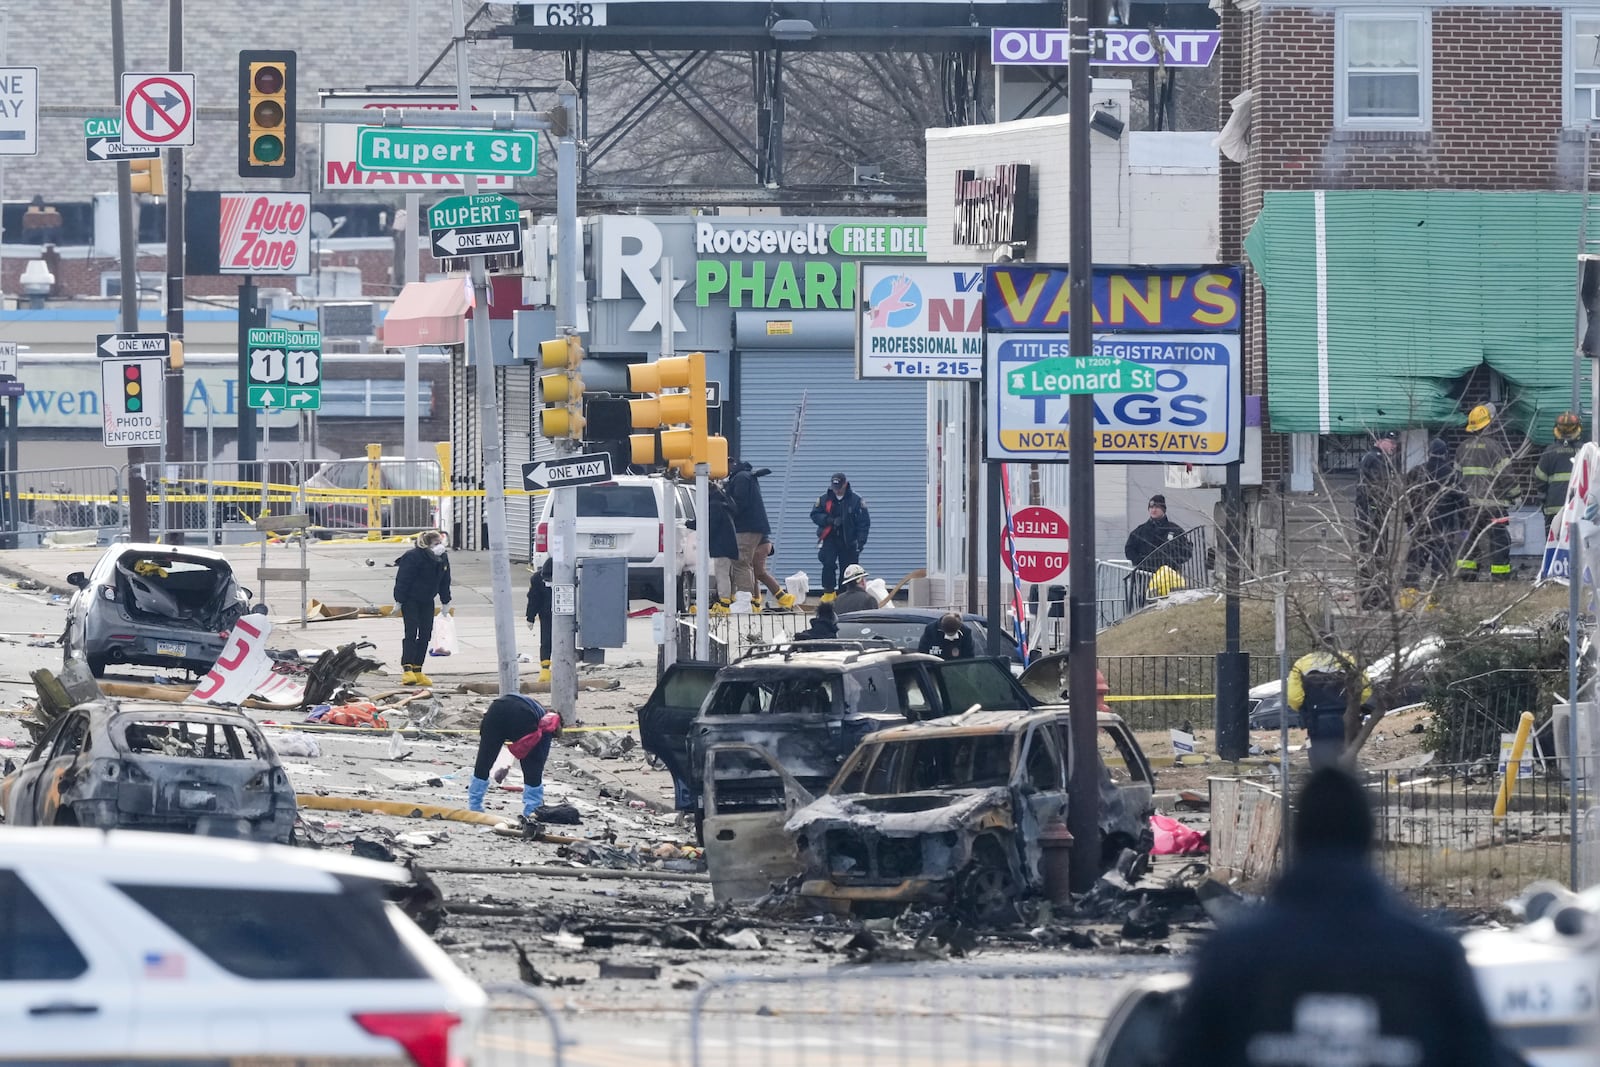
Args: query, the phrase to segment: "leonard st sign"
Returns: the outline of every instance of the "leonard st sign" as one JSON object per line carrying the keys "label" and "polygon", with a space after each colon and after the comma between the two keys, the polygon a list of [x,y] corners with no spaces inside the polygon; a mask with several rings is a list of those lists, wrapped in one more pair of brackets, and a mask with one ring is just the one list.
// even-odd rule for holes
{"label": "leonard st sign", "polygon": [[1223,464],[1241,459],[1243,445],[1240,346],[1242,275],[1237,267],[1096,267],[1092,288],[1095,334],[1092,353],[1073,353],[1068,342],[1068,274],[1065,267],[1021,264],[989,266],[984,291],[987,359],[987,457],[992,460],[1062,461],[1068,458],[1068,408],[1072,394],[1094,394],[1096,461]]}

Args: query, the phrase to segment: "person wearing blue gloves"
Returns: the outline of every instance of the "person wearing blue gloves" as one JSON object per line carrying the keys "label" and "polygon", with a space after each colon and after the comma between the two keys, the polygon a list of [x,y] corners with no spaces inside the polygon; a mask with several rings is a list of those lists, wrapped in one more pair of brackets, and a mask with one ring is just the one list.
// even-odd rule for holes
{"label": "person wearing blue gloves", "polygon": [[554,737],[560,732],[561,720],[557,713],[548,711],[533,698],[520,694],[507,694],[499,697],[490,704],[480,724],[480,743],[468,792],[468,809],[482,813],[493,769],[502,747],[509,743],[513,756],[519,760],[523,774],[523,818],[532,820],[544,804],[543,773]]}

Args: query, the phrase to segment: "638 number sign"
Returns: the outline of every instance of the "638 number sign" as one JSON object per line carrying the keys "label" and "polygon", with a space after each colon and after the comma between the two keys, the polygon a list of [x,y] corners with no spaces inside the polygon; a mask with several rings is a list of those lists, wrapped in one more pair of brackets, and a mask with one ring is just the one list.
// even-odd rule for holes
{"label": "638 number sign", "polygon": [[606,25],[606,5],[602,3],[580,3],[541,3],[533,6],[535,24],[550,27],[582,27]]}

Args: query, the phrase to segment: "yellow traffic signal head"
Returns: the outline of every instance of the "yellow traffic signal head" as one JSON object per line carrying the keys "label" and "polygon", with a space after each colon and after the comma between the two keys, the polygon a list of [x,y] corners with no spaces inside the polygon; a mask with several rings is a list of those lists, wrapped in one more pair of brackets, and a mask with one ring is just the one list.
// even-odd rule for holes
{"label": "yellow traffic signal head", "polygon": [[159,157],[148,159],[130,160],[130,180],[132,192],[136,194],[144,194],[156,196],[164,196],[166,192],[163,160]]}
{"label": "yellow traffic signal head", "polygon": [[653,432],[649,434],[635,434],[629,436],[631,459],[631,464],[639,466],[651,466],[657,462],[656,449],[656,436]]}
{"label": "yellow traffic signal head", "polygon": [[584,380],[577,375],[564,373],[540,376],[540,387],[544,401],[548,404],[564,404],[571,403],[582,397],[584,390]]}
{"label": "yellow traffic signal head", "polygon": [[540,365],[546,369],[574,369],[579,366],[584,356],[584,352],[580,339],[575,336],[565,336],[540,343]]}
{"label": "yellow traffic signal head", "polygon": [[663,423],[660,414],[660,404],[657,398],[652,397],[641,399],[629,399],[630,425],[635,429],[655,429]]}
{"label": "yellow traffic signal head", "polygon": [[586,419],[572,406],[555,406],[542,409],[540,413],[541,431],[544,436],[552,438],[581,438]]}
{"label": "yellow traffic signal head", "polygon": [[694,438],[692,430],[680,429],[663,429],[660,434],[662,460],[672,464],[687,463],[692,467],[694,460]]}
{"label": "yellow traffic signal head", "polygon": [[709,474],[711,478],[722,479],[728,477],[730,468],[729,455],[729,444],[725,437],[718,435],[706,437],[707,447],[707,462],[709,466]]}

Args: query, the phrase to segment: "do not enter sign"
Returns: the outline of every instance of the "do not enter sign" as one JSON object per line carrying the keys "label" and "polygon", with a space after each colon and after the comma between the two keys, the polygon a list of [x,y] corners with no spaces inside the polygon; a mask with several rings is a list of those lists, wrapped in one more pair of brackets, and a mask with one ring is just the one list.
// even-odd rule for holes
{"label": "do not enter sign", "polygon": [[1069,525],[1064,517],[1048,508],[1031,506],[1019,510],[1013,514],[1013,537],[1003,540],[1002,555],[1004,563],[1021,581],[1029,583],[1044,583],[1059,577],[1067,570],[1069,559]]}

